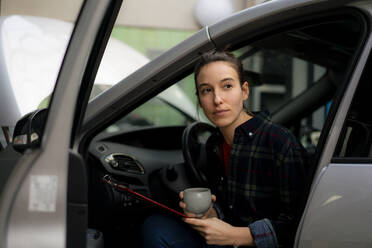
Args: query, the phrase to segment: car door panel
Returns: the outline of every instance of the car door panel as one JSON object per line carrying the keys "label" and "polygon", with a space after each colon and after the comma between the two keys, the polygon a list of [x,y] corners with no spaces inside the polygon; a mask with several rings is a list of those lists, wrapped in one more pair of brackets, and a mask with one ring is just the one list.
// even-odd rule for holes
{"label": "car door panel", "polygon": [[95,71],[91,67],[95,68],[99,56],[94,58],[92,50],[101,50],[100,46],[105,43],[100,42],[105,33],[101,30],[110,27],[104,20],[115,18],[120,1],[111,1],[89,0],[84,2],[83,7],[81,11],[58,77],[49,111],[42,142],[40,148],[26,152],[19,161],[9,179],[1,196],[0,217],[1,247],[66,247],[66,209],[69,154],[73,124],[76,120],[75,109],[77,102],[84,105],[83,101],[77,101],[80,87],[85,84],[93,84],[92,80],[86,80],[82,83],[83,78],[87,79],[86,70],[94,76]]}
{"label": "car door panel", "polygon": [[372,243],[372,237],[370,234],[370,221],[372,218],[372,197],[370,193],[372,188],[372,164],[337,164],[331,163],[321,174],[314,193],[305,215],[305,221],[302,227],[301,238],[299,242],[299,247],[335,247],[339,248],[346,247],[370,247]]}

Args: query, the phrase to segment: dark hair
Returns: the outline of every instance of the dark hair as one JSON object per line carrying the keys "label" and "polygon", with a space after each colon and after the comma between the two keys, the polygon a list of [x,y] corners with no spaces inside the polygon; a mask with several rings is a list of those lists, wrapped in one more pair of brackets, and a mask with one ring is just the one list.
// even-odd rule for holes
{"label": "dark hair", "polygon": [[198,96],[197,85],[197,78],[200,72],[201,68],[210,63],[220,61],[229,63],[236,71],[238,73],[239,81],[240,79],[240,83],[242,86],[244,82],[243,75],[244,75],[243,71],[243,67],[241,61],[237,58],[230,52],[226,51],[212,51],[214,52],[209,52],[202,54],[200,59],[198,63],[196,65],[194,71],[194,78],[196,89],[196,93]]}

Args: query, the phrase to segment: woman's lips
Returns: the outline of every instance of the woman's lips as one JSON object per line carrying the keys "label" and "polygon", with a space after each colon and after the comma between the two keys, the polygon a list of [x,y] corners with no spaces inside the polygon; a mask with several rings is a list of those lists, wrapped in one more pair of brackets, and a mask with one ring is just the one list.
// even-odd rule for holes
{"label": "woman's lips", "polygon": [[227,110],[218,110],[213,113],[213,114],[218,116],[223,115],[229,111]]}

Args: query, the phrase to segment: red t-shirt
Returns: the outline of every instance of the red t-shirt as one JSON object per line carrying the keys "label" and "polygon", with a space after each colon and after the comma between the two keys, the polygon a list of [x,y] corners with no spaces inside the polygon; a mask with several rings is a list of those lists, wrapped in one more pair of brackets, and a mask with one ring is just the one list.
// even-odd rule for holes
{"label": "red t-shirt", "polygon": [[228,173],[229,163],[230,152],[232,147],[224,141],[222,145],[221,153],[221,157],[224,163],[225,170],[225,174],[227,177]]}

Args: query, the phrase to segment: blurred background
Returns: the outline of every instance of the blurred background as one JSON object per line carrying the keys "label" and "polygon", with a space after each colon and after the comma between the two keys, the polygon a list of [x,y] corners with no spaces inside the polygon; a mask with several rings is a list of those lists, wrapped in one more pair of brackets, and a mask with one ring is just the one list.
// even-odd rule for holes
{"label": "blurred background", "polygon": [[[236,12],[263,2],[265,0],[189,0],[185,1],[181,0],[125,0],[119,15],[113,35],[143,54],[150,59],[154,58],[160,53],[185,39],[205,25],[209,25]],[[0,13],[2,16],[7,15],[26,15],[47,17],[72,22],[76,19],[78,9],[81,4],[81,0],[66,0],[62,1],[54,0],[0,0]]]}
{"label": "blurred background", "polygon": [[[190,0],[186,1],[180,0],[125,0],[121,9],[112,34],[113,37],[121,41],[138,52],[149,60],[152,60],[166,50],[181,42],[206,25],[210,25],[236,12],[264,2],[264,0]],[[0,12],[1,16],[21,15],[32,16],[46,17],[70,22],[74,22],[77,16],[79,8],[82,2],[81,0],[0,0]],[[194,93],[193,84],[188,82],[193,80],[192,77],[186,79],[180,84],[184,89],[189,97],[194,101]],[[138,65],[127,68],[127,72],[120,76],[125,76],[144,64],[144,59],[138,59]],[[102,89],[100,89],[92,94],[97,95]]]}

